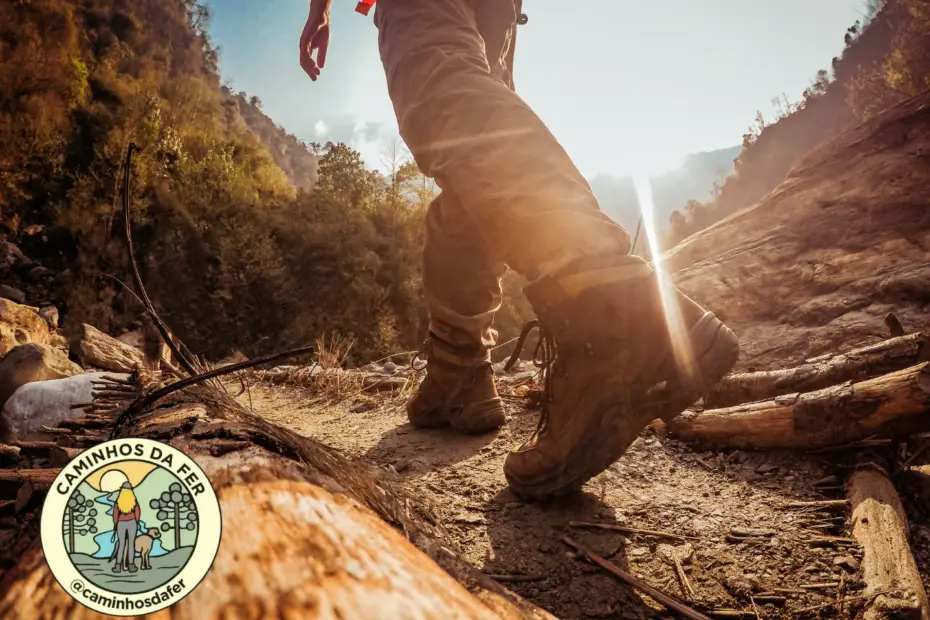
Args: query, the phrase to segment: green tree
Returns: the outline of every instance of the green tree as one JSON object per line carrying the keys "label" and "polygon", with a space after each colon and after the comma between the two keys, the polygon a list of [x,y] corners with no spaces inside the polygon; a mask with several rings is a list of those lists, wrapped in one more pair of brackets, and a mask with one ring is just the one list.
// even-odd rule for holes
{"label": "green tree", "polygon": [[68,537],[68,553],[74,553],[76,548],[75,543],[75,535],[97,534],[96,522],[97,510],[93,507],[94,501],[86,498],[76,489],[67,501],[64,515],[63,534]]}
{"label": "green tree", "polygon": [[198,515],[194,501],[190,494],[184,491],[181,485],[176,482],[169,485],[169,489],[150,501],[150,508],[157,510],[156,518],[163,522],[160,526],[161,531],[165,532],[174,531],[174,549],[181,548],[181,529],[192,531],[197,527]]}

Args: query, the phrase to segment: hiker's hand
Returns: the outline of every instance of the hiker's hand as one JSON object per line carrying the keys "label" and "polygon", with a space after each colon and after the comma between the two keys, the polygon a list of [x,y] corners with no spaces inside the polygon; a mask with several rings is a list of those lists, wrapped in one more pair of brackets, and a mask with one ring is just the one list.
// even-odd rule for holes
{"label": "hiker's hand", "polygon": [[[330,39],[329,14],[329,3],[322,0],[314,0],[314,6],[318,3],[325,8],[319,9],[312,5],[310,14],[302,33],[300,40],[300,65],[311,79],[315,82],[325,64],[326,55]],[[316,58],[312,55],[316,52]]]}

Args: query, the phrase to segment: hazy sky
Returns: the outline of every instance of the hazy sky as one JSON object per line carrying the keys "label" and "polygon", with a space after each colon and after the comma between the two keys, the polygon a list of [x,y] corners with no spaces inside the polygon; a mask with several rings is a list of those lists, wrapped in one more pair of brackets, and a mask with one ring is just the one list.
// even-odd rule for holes
{"label": "hazy sky", "polygon": [[[759,109],[771,114],[771,99],[784,92],[796,100],[819,68],[829,68],[831,59],[842,50],[845,29],[860,17],[863,0],[524,0],[529,23],[519,29],[514,78],[519,93],[547,123],[586,176],[665,171],[689,153],[736,145]],[[321,79],[312,84],[297,63],[298,38],[307,13],[308,0],[208,0],[214,14],[212,32],[221,54],[221,72],[234,88],[262,98],[265,112],[290,132],[307,141],[342,140],[356,146],[370,166],[379,167],[379,152],[396,137],[396,124],[386,90],[373,21],[354,12],[356,0],[333,0],[333,40]]]}

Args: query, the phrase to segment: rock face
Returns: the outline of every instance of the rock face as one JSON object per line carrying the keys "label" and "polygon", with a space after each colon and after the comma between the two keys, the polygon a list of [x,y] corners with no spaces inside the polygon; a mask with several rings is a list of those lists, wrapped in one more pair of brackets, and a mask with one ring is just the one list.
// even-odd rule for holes
{"label": "rock face", "polygon": [[27,383],[57,379],[83,374],[83,370],[67,358],[63,353],[49,345],[37,343],[31,343],[18,346],[6,354],[0,361],[0,407],[21,387]]}
{"label": "rock face", "polygon": [[14,287],[4,284],[0,284],[0,298],[8,299],[20,304],[25,303],[25,295],[23,291]]}
{"label": "rock face", "polygon": [[909,332],[930,326],[930,92],[886,111],[809,153],[792,171],[783,184],[750,209],[739,212],[682,242],[666,256],[667,265],[681,289],[725,320],[741,338],[742,350],[739,369],[788,366],[820,354],[887,338],[882,318],[893,310]]}
{"label": "rock face", "polygon": [[84,324],[82,337],[76,345],[76,355],[85,367],[89,367],[117,372],[131,372],[138,365],[143,366],[143,355],[141,351],[112,337],[89,325]]}
{"label": "rock face", "polygon": [[[85,414],[82,408],[72,408],[73,405],[87,404],[91,402],[93,391],[92,381],[99,380],[104,376],[113,376],[103,373],[90,373],[59,379],[28,383],[20,387],[5,403],[0,414],[0,440],[7,442],[26,439],[34,433],[40,432],[41,426],[55,427],[64,420],[83,417]],[[129,375],[116,375],[122,379]]]}
{"label": "rock face", "polygon": [[37,309],[19,304],[8,299],[0,298],[0,356],[17,346],[29,343],[48,343],[50,331],[45,320],[37,314]]}

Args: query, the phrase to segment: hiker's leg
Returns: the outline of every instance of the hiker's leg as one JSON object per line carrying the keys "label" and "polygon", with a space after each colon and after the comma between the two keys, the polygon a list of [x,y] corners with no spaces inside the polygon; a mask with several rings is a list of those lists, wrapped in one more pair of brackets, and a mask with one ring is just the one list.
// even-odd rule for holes
{"label": "hiker's leg", "polygon": [[[643,260],[629,256],[629,235],[601,212],[589,186],[544,124],[516,94],[491,73],[472,3],[496,0],[379,0],[376,16],[381,54],[400,131],[424,174],[434,177],[441,188],[454,191],[476,224],[493,263],[502,261],[532,281],[525,291],[535,311],[554,359],[547,360],[546,398],[535,438],[508,456],[504,469],[510,487],[520,495],[537,497],[561,493],[582,484],[618,459],[649,420],[679,412],[732,368],[739,350],[736,338],[716,317],[665,284]],[[644,403],[648,390],[663,382],[674,410],[655,415]],[[677,308],[681,321],[668,321],[663,307]]]}
{"label": "hiker's leg", "polygon": [[501,426],[506,420],[502,402],[497,394],[490,365],[490,349],[496,342],[498,332],[491,327],[495,313],[501,305],[500,279],[505,267],[491,261],[475,226],[453,192],[446,190],[434,201],[427,211],[423,274],[424,290],[430,316],[427,373],[416,394],[407,404],[408,419],[416,427],[435,427],[450,424],[462,432],[484,432]]}
{"label": "hiker's leg", "polygon": [[453,191],[444,191],[431,203],[426,216],[426,231],[423,258],[423,287],[430,315],[430,332],[452,346],[484,351],[497,343],[497,332],[492,327],[494,316],[500,307],[502,294],[500,280],[506,268],[502,263],[495,263],[491,260],[475,225]]}
{"label": "hiker's leg", "polygon": [[423,173],[435,178],[442,189],[451,189],[471,215],[494,262],[503,262],[528,277],[555,272],[583,256],[627,253],[630,239],[624,230],[601,212],[588,184],[548,129],[523,100],[491,72],[470,0],[378,0],[376,11],[381,55],[401,134]]}

